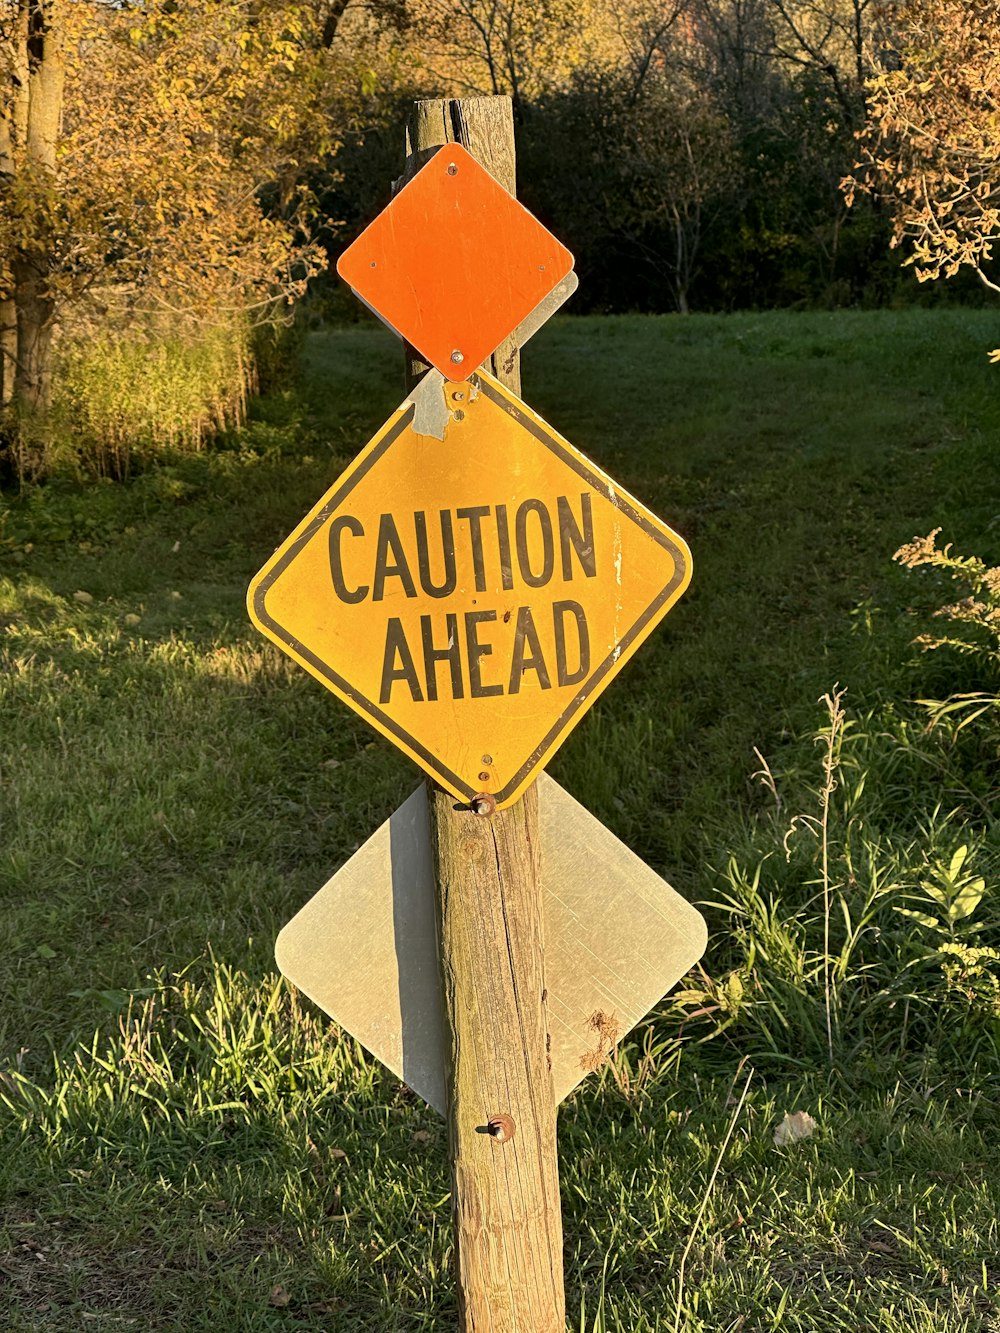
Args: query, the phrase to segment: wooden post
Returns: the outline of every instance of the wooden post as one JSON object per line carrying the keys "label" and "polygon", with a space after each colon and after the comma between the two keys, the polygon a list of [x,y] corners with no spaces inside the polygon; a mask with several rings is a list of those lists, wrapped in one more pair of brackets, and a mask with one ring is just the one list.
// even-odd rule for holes
{"label": "wooden post", "polygon": [[[435,851],[439,940],[446,1027],[445,1041],[460,1333],[566,1333],[554,1095],[549,1061],[540,894],[537,885],[539,836],[535,786],[511,808],[479,815],[428,783],[431,830]],[[513,124],[509,97],[417,102],[407,133],[407,179],[439,145],[459,141],[513,194],[515,190]],[[491,372],[515,393],[520,391],[518,348],[510,338],[493,356]],[[408,373],[411,383],[426,369],[409,348]]]}

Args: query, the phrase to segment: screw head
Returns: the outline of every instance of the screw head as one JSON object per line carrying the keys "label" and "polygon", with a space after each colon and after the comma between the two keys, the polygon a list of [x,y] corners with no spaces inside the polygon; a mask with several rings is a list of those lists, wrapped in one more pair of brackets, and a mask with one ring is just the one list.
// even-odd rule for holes
{"label": "screw head", "polygon": [[449,163],[447,167],[447,174],[451,176],[457,175],[458,171],[458,166],[454,163]]}
{"label": "screw head", "polygon": [[461,364],[464,360],[464,355],[461,351],[456,349],[452,353],[450,358],[452,363],[456,364]]}
{"label": "screw head", "polygon": [[487,1126],[490,1136],[500,1143],[506,1142],[513,1138],[516,1130],[515,1123],[512,1117],[506,1113],[502,1113],[490,1117]]}
{"label": "screw head", "polygon": [[491,765],[493,762],[493,757],[489,754],[483,754],[481,758],[481,762],[485,765]]}
{"label": "screw head", "polygon": [[474,797],[471,803],[471,808],[474,813],[479,816],[490,816],[496,811],[496,800],[490,793],[482,792]]}

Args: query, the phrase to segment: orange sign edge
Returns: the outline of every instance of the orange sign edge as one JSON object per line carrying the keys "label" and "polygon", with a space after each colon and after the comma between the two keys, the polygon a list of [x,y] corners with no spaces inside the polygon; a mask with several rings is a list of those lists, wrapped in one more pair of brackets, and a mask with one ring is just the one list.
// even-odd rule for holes
{"label": "orange sign edge", "polygon": [[353,296],[397,337],[411,345],[421,358],[452,382],[467,382],[496,351],[503,341],[487,353],[478,363],[474,362],[463,369],[453,363],[439,364],[417,345],[407,333],[396,327],[390,319],[364,297],[344,270],[350,267],[349,257],[360,251],[368,233],[382,218],[385,213],[396,206],[401,197],[423,173],[428,171],[436,157],[446,148],[454,155],[483,172],[550,236],[562,261],[556,270],[557,277],[549,291],[504,337],[510,337],[516,334],[522,323],[533,314],[575,269],[575,255],[508,190],[493,175],[489,168],[459,143],[449,143],[437,146],[411,178],[397,191],[383,208],[339,255],[334,266],[337,275],[349,288]]}

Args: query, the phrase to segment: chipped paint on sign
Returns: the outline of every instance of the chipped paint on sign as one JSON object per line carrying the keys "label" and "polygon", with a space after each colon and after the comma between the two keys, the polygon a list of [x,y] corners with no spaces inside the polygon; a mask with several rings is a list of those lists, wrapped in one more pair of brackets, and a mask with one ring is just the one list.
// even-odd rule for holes
{"label": "chipped paint on sign", "polygon": [[501,807],[511,804],[682,593],[690,577],[690,556],[681,538],[609,479],[517,398],[484,372],[467,382],[447,381],[432,371],[267,563],[249,589],[250,615],[259,628],[463,801],[485,792]]}
{"label": "chipped paint on sign", "polygon": [[412,430],[415,434],[428,436],[443,441],[449,417],[449,410],[444,388],[444,378],[439,372],[429,371],[416,385],[406,401],[413,404]]}

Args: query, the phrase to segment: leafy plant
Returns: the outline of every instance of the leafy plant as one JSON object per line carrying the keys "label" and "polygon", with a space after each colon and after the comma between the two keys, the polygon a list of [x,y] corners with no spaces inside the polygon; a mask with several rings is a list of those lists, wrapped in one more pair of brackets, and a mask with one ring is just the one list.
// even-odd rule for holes
{"label": "leafy plant", "polygon": [[[913,641],[925,652],[947,647],[964,656],[975,659],[989,671],[995,671],[1000,665],[1000,566],[989,566],[979,557],[954,554],[951,543],[939,547],[936,541],[941,528],[936,528],[923,538],[915,538],[897,550],[893,558],[906,568],[931,567],[944,571],[965,595],[938,608],[933,614],[948,624],[943,633],[922,633]],[[943,700],[925,699],[920,701],[930,712],[932,724],[947,718],[954,719],[957,731],[1000,707],[1000,695],[995,691],[955,692]]]}
{"label": "leafy plant", "polygon": [[[871,1058],[931,1039],[945,1046],[960,1036],[994,1041],[1000,1008],[1000,919],[978,862],[989,850],[968,838],[956,846],[956,827],[967,827],[962,810],[943,813],[939,805],[906,837],[886,823],[896,760],[928,745],[928,733],[875,730],[872,718],[849,719],[837,688],[821,699],[828,716],[813,738],[822,747],[818,783],[793,770],[779,781],[765,761],[759,774],[774,804],[750,826],[742,855],[731,854],[721,874],[720,892],[706,905],[723,916],[728,944],[715,954],[722,964],[673,995],[674,1012],[706,1040],[725,1035],[760,1062],[809,1063],[822,1056],[834,1068],[849,1069],[863,1051]],[[952,1022],[957,1005],[963,1023]],[[797,796],[782,789],[797,785]]]}
{"label": "leafy plant", "polygon": [[963,935],[977,928],[971,919],[982,901],[985,890],[985,880],[965,869],[969,854],[969,845],[964,844],[956,849],[947,865],[942,860],[934,860],[928,877],[920,881],[920,895],[910,895],[911,899],[923,900],[931,910],[919,910],[896,905],[896,911],[940,935],[951,944]]}
{"label": "leafy plant", "polygon": [[930,947],[922,948],[910,966],[925,969],[932,964],[944,979],[945,998],[968,1012],[978,1010],[991,1017],[1000,1018],[1000,951],[982,942],[982,933],[990,924],[979,913],[987,892],[986,879],[970,868],[970,845],[962,843],[947,860],[935,857],[919,884],[919,891],[904,896],[913,906],[895,905],[895,911],[914,922],[930,935]]}

